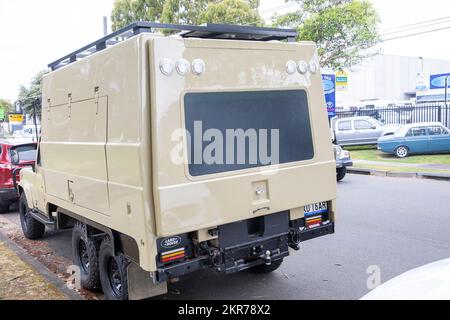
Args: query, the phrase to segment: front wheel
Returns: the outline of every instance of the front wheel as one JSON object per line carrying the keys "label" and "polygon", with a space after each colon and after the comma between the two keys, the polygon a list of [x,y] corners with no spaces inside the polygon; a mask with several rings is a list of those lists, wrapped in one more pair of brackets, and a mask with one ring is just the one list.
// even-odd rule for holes
{"label": "front wheel", "polygon": [[19,213],[22,230],[26,238],[32,240],[36,240],[42,238],[45,232],[45,225],[36,220],[30,215],[30,211],[25,194],[26,193],[22,193],[19,200]]}
{"label": "front wheel", "polygon": [[114,255],[114,252],[111,240],[107,235],[101,243],[99,254],[99,262],[100,280],[103,292],[107,300],[128,300],[128,288],[127,269],[129,262],[122,254]]}
{"label": "front wheel", "polygon": [[396,147],[395,154],[398,158],[406,158],[409,154],[409,150],[408,148],[404,146],[401,146],[397,148]]}
{"label": "front wheel", "polygon": [[337,169],[337,181],[339,181],[343,180],[347,173],[347,169],[348,168],[345,167]]}
{"label": "front wheel", "polygon": [[282,265],[283,261],[283,259],[278,260],[274,261],[269,265],[265,264],[259,265],[250,269],[251,271],[256,273],[263,274],[270,273],[276,270]]}

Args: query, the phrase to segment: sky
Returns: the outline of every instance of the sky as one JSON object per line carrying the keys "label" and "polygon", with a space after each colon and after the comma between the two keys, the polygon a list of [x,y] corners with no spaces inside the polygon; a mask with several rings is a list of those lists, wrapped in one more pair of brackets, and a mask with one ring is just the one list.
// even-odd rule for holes
{"label": "sky", "polygon": [[[115,0],[0,0],[0,97],[12,101],[16,100],[19,85],[29,83],[34,74],[43,69],[51,62],[103,36],[103,16],[109,16]],[[389,32],[391,28],[443,17],[450,16],[450,0],[429,0],[425,1],[411,0],[372,0],[381,18],[380,29],[381,33]],[[450,29],[441,31],[383,43],[381,47],[383,53],[409,56],[450,60]],[[284,0],[262,0],[260,10],[263,18],[269,18],[276,12],[281,13],[294,9],[293,5],[286,5]],[[435,28],[450,26],[450,22],[430,27]]]}

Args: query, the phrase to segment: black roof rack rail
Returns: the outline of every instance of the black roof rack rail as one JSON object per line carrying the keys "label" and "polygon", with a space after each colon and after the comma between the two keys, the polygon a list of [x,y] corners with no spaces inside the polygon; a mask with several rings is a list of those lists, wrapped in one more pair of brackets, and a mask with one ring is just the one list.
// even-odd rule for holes
{"label": "black roof rack rail", "polygon": [[145,32],[154,32],[154,29],[159,29],[179,31],[178,35],[182,37],[217,39],[242,40],[258,41],[285,40],[291,42],[295,41],[298,31],[291,29],[268,28],[249,26],[228,25],[222,24],[208,24],[200,26],[172,24],[166,24],[150,22],[136,22],[131,24],[81,48],[47,65],[52,71],[74,62],[80,59],[95,53],[124,40]]}

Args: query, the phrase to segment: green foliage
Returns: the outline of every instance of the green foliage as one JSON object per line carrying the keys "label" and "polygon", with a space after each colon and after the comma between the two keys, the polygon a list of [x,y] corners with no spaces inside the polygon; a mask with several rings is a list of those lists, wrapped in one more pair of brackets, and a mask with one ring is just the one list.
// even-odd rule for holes
{"label": "green foliage", "polygon": [[241,0],[226,0],[216,3],[210,3],[205,10],[200,16],[200,23],[218,23],[227,24],[250,25],[255,25],[260,26],[264,24],[263,20],[256,9],[252,8],[252,4],[254,7],[258,3],[251,3]]}
{"label": "green foliage", "polygon": [[377,26],[379,22],[378,14],[370,2],[357,0],[297,0],[300,7],[298,11],[285,15],[277,17],[274,24],[277,26],[286,26],[298,28],[299,34],[298,40],[309,40],[317,43],[320,58],[321,66],[339,69],[347,67],[348,68],[377,53],[373,48],[379,41]]}
{"label": "green foliage", "polygon": [[163,0],[116,0],[114,4],[113,10],[111,14],[112,26],[113,31],[115,31],[137,21],[160,21],[165,1]]}
{"label": "green foliage", "polygon": [[161,20],[161,22],[165,23],[188,24],[199,24],[199,18],[201,13],[207,8],[209,0],[196,0],[192,1],[188,0],[166,0],[164,4]]}
{"label": "green foliage", "polygon": [[42,84],[42,79],[44,75],[48,71],[41,71],[33,77],[32,81],[28,87],[21,85],[19,89],[19,95],[18,100],[21,104],[23,110],[25,114],[30,114],[28,115],[34,116],[34,103],[36,108],[36,114],[40,119],[42,104],[41,106]]}
{"label": "green foliage", "polygon": [[[4,99],[0,99],[0,110],[1,108],[3,110],[3,114],[6,119],[8,113],[13,112],[14,112],[14,107],[9,101]],[[5,118],[1,119],[0,120],[5,120],[3,119]]]}
{"label": "green foliage", "polygon": [[259,6],[260,0],[116,0],[114,6],[111,16],[114,31],[136,21],[151,21],[155,22],[198,25],[207,22],[216,23],[245,24],[262,25],[262,20],[257,11]]}

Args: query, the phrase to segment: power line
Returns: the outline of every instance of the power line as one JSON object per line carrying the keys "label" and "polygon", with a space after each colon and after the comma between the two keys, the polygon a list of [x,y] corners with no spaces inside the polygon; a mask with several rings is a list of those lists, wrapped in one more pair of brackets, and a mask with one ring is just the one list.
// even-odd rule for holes
{"label": "power line", "polygon": [[446,27],[441,28],[430,30],[429,30],[417,33],[404,35],[392,38],[390,38],[382,40],[382,42],[390,41],[405,38],[419,35],[424,34],[441,31],[443,30],[450,29],[450,26],[448,26]]}
{"label": "power line", "polygon": [[394,27],[388,28],[384,30],[380,31],[383,32],[384,32],[392,30],[405,28],[418,25],[432,22],[449,19],[450,17],[450,16],[445,16],[447,17],[444,17],[428,20],[423,21],[410,24]]}
{"label": "power line", "polygon": [[288,3],[275,7],[263,10],[260,11],[261,14],[269,12],[277,11],[278,10],[285,9],[290,7],[295,6],[298,4],[294,2],[289,2],[291,3]]}
{"label": "power line", "polygon": [[380,35],[383,36],[400,33],[414,30],[421,29],[432,26],[450,22],[450,19],[449,19],[441,21],[422,25],[420,25],[413,27],[407,28],[402,30],[394,31],[382,34]]}

